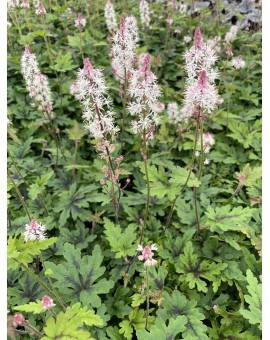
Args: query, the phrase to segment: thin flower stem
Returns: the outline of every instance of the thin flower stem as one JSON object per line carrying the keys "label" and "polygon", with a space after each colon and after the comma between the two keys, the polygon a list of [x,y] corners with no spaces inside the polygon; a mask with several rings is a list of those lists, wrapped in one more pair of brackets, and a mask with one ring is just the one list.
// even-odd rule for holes
{"label": "thin flower stem", "polygon": [[58,295],[54,293],[54,291],[49,288],[43,281],[41,281],[39,277],[34,273],[24,264],[19,262],[18,260],[14,259],[17,263],[25,269],[29,274],[31,276],[51,295],[55,297],[55,298],[59,303],[63,309],[64,310],[66,310],[66,308],[62,301],[58,297]]}
{"label": "thin flower stem", "polygon": [[82,46],[82,32],[80,28],[80,52],[82,56],[82,60],[84,60],[84,56]]}
{"label": "thin flower stem", "polygon": [[127,94],[127,77],[126,66],[124,69],[124,88],[123,101],[123,105],[122,122],[121,140],[121,152],[119,153],[122,153],[122,151],[124,143],[124,134],[125,120],[126,112]]}
{"label": "thin flower stem", "polygon": [[147,288],[146,286],[147,292],[147,301],[146,318],[145,329],[148,330],[148,325],[149,327],[148,323],[149,311],[150,302],[149,289],[149,277],[148,268],[146,265],[146,284]]}
{"label": "thin flower stem", "polygon": [[164,229],[162,235],[164,235],[166,231],[170,224],[174,209],[177,199],[178,199],[185,188],[189,180],[194,164],[196,148],[198,138],[198,134],[200,121],[200,113],[199,113],[197,118],[197,122],[195,136],[193,150],[192,158],[188,175],[186,180],[179,193],[175,198],[172,204],[170,212],[167,218],[166,224]]}
{"label": "thin flower stem", "polygon": [[72,171],[73,181],[75,181],[76,170],[75,166],[76,166],[77,153],[78,153],[79,140],[75,140],[75,146],[73,158],[73,167]]}
{"label": "thin flower stem", "polygon": [[37,336],[42,337],[43,335],[45,335],[40,332],[33,326],[28,322],[30,321],[25,321],[24,326],[24,327],[28,329],[34,334]]}
{"label": "thin flower stem", "polygon": [[[60,297],[54,290],[53,284],[51,279],[50,276],[46,276],[48,280],[51,290],[53,291],[55,296],[57,297],[58,301],[61,301],[61,306],[64,306],[65,308],[65,305]],[[45,271],[47,270],[46,266],[43,259],[42,255],[40,253],[40,258],[42,262],[42,265]]]}
{"label": "thin flower stem", "polygon": [[18,196],[22,204],[27,215],[29,219],[29,221],[31,221],[31,217],[28,209],[23,197],[20,192],[20,191],[13,178],[12,177],[12,176],[9,169],[7,170],[8,176],[9,177]]}
{"label": "thin flower stem", "polygon": [[150,184],[148,171],[147,160],[147,154],[146,135],[146,131],[144,130],[143,134],[143,138],[144,156],[143,154],[144,161],[144,165],[146,177],[147,195],[147,199],[145,207],[145,212],[144,217],[142,231],[141,229],[140,244],[141,244],[143,238],[143,234],[146,226],[149,210],[150,202]]}

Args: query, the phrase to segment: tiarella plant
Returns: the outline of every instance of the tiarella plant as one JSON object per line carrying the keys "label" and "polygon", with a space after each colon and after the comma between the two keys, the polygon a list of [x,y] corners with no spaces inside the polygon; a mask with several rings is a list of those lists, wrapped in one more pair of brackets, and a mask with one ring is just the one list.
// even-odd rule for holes
{"label": "tiarella plant", "polygon": [[262,189],[261,184],[261,3],[241,0],[236,4],[223,2],[173,1],[122,1],[50,0],[46,1],[8,0],[8,108],[7,121],[8,143],[7,181],[8,199],[8,334],[10,339],[156,339],[237,339],[260,340],[262,328],[261,269],[262,245],[261,218]]}

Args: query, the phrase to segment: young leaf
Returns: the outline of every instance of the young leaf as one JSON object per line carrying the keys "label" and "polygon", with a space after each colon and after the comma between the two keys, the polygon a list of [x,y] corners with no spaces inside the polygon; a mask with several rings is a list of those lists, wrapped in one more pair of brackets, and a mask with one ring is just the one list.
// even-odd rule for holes
{"label": "young leaf", "polygon": [[249,294],[250,295],[244,295],[245,300],[249,305],[249,309],[240,309],[240,313],[244,316],[244,318],[249,320],[250,324],[255,325],[253,324],[257,324],[259,329],[261,330],[262,328],[262,284],[258,283],[257,279],[256,278],[252,273],[250,269],[248,269],[246,273],[248,285],[247,287]]}
{"label": "young leaf", "polygon": [[57,238],[50,238],[43,240],[33,240],[35,241],[29,240],[28,242],[24,242],[23,235],[19,238],[9,238],[8,243],[8,269],[16,269],[20,263],[26,265],[32,262],[34,256],[39,255],[41,251],[46,249],[56,242]]}
{"label": "young leaf", "polygon": [[112,250],[112,251],[116,253],[114,257],[119,258],[126,256],[131,256],[135,254],[136,250],[136,245],[132,243],[134,242],[136,238],[136,234],[134,229],[134,225],[130,225],[123,231],[122,231],[120,226],[118,225],[115,226],[113,222],[106,218],[104,218],[104,228],[105,228],[104,232]]}
{"label": "young leaf", "polygon": [[42,306],[42,301],[40,300],[35,301],[37,302],[31,302],[28,304],[23,305],[15,307],[13,309],[18,311],[32,313],[36,314],[40,314],[46,311]]}
{"label": "young leaf", "polygon": [[240,206],[236,207],[231,210],[230,204],[225,206],[219,207],[214,208],[209,206],[206,212],[206,220],[205,225],[209,227],[212,232],[233,231],[240,231],[240,226],[244,223],[251,217],[253,213],[253,209],[247,208],[249,207],[244,208]]}
{"label": "young leaf", "polygon": [[90,340],[94,340],[94,339],[89,332],[81,329],[84,324],[88,326],[103,326],[103,320],[91,310],[87,311],[86,307],[81,308],[80,303],[76,303],[76,304],[72,306],[67,308],[65,312],[60,312],[55,319],[51,317],[47,320],[45,328],[44,327],[45,336],[40,339],[42,340],[67,339]]}

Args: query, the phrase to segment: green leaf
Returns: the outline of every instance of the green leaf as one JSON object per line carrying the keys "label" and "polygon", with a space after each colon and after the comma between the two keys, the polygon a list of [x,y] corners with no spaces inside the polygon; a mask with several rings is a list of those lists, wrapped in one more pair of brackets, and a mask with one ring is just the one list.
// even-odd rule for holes
{"label": "green leaf", "polygon": [[244,186],[248,186],[249,187],[255,185],[258,179],[261,178],[262,174],[262,167],[257,167],[251,168],[249,163],[247,164],[246,164],[241,172],[237,172],[235,173],[236,177],[240,180],[240,179]]}
{"label": "green leaf", "polygon": [[134,229],[134,224],[130,224],[123,232],[121,228],[118,224],[115,226],[113,222],[106,218],[104,218],[104,232],[112,250],[112,251],[116,253],[115,256],[116,258],[120,258],[128,255],[129,256],[135,255],[136,249],[136,245],[132,243],[134,242],[136,238],[135,227]]}
{"label": "green leaf", "polygon": [[249,309],[240,309],[240,313],[249,321],[249,323],[253,325],[256,324],[261,331],[262,327],[262,284],[258,283],[258,281],[254,275],[252,273],[250,269],[248,269],[246,273],[247,281],[248,282],[247,289],[249,293],[249,295],[244,295],[245,300],[248,305],[249,305]]}
{"label": "green leaf", "polygon": [[29,240],[28,242],[24,242],[24,237],[22,236],[19,238],[9,238],[8,243],[8,269],[15,269],[21,264],[27,265],[33,261],[34,256],[41,254],[41,251],[46,249],[56,242],[57,238],[50,238],[43,240],[33,240],[35,241]]}
{"label": "green leaf", "polygon": [[[186,182],[188,178],[189,174],[189,170],[186,169],[178,166],[174,166],[172,169],[172,172],[170,182],[171,183],[175,185],[184,185]],[[200,181],[196,178],[194,173],[192,171],[189,178],[189,179],[186,185],[189,187],[199,187],[200,183]]]}
{"label": "green leaf", "polygon": [[172,318],[176,318],[179,316],[186,316],[188,322],[184,324],[184,319],[182,319],[182,325],[184,325],[184,329],[182,331],[182,338],[186,340],[196,340],[194,339],[203,340],[207,340],[209,339],[206,334],[207,330],[207,326],[205,326],[201,320],[205,318],[198,307],[196,307],[197,303],[195,300],[187,300],[185,296],[181,292],[174,290],[171,295],[167,292],[164,293],[164,301],[162,307],[157,311],[157,315],[163,320],[171,319]]}
{"label": "green leaf", "polygon": [[184,331],[186,329],[185,325],[187,324],[187,317],[185,316],[178,316],[174,319],[170,317],[168,327],[165,322],[162,318],[158,317],[155,322],[155,323],[151,328],[149,333],[145,330],[141,330],[137,332],[136,333],[138,340],[146,340],[144,339],[151,340],[173,340],[179,333]]}
{"label": "green leaf", "polygon": [[89,213],[88,209],[83,209],[89,207],[89,202],[101,202],[105,199],[107,199],[107,195],[97,192],[98,186],[92,184],[88,186],[81,186],[78,190],[76,183],[73,183],[68,191],[64,191],[60,194],[60,198],[58,202],[59,202],[54,209],[55,212],[61,212],[59,221],[60,227],[64,225],[67,221],[70,215],[75,222],[78,218],[83,221],[89,217]]}
{"label": "green leaf", "polygon": [[137,307],[139,306],[146,301],[146,296],[139,294],[134,294],[132,297],[132,301],[131,306],[133,307]]}
{"label": "green leaf", "polygon": [[35,301],[37,302],[31,302],[28,304],[23,305],[15,307],[13,309],[18,311],[25,312],[30,312],[36,314],[40,314],[47,311],[42,307],[42,301],[40,300]]}
{"label": "green leaf", "polygon": [[[124,335],[126,339],[132,339],[133,329],[133,327],[136,331],[144,329],[146,320],[145,315],[145,311],[141,309],[134,309],[129,315],[129,320],[124,320],[119,324],[120,328],[119,333]],[[153,316],[148,316],[148,321],[150,325],[153,324],[154,318]]]}
{"label": "green leaf", "polygon": [[90,340],[94,340],[94,339],[89,332],[81,329],[84,324],[88,326],[103,326],[103,320],[91,310],[87,311],[86,307],[81,308],[80,303],[76,303],[76,304],[72,306],[67,308],[65,312],[60,312],[55,319],[51,317],[47,320],[46,325],[44,328],[44,332],[46,336],[42,336],[41,340],[67,339]]}
{"label": "green leaf", "polygon": [[203,280],[201,278],[214,282],[218,280],[220,274],[227,266],[227,264],[223,263],[216,264],[210,261],[206,260],[200,260],[194,252],[193,246],[190,240],[186,245],[184,249],[184,254],[179,256],[179,261],[175,263],[176,272],[180,273],[180,280],[187,282],[190,289],[194,289],[196,284],[198,291],[207,292],[207,283]]}
{"label": "green leaf", "polygon": [[68,52],[64,54],[60,54],[56,59],[56,62],[54,66],[53,65],[53,69],[59,72],[65,72],[73,69],[77,66],[72,63],[72,57],[71,53]]}
{"label": "green leaf", "polygon": [[35,200],[45,189],[45,187],[50,179],[54,174],[54,171],[48,171],[48,172],[43,175],[42,175],[36,179],[35,183],[30,185],[29,190],[29,197],[33,200]]}
{"label": "green leaf", "polygon": [[72,128],[70,129],[66,129],[66,131],[68,135],[70,140],[77,141],[78,141],[86,134],[86,130],[83,128],[81,126],[77,121],[74,121],[74,124]]}
{"label": "green leaf", "polygon": [[66,295],[66,300],[74,303],[80,301],[81,301],[83,305],[97,307],[101,306],[101,301],[99,294],[107,294],[113,286],[114,282],[101,277],[107,268],[101,266],[103,259],[102,253],[100,247],[96,245],[91,256],[86,255],[82,257],[80,249],[75,249],[73,245],[66,243],[64,247],[63,255],[66,260],[57,265],[51,262],[45,262],[46,268],[52,270],[51,278],[55,279],[54,285],[61,290],[62,296]]}
{"label": "green leaf", "polygon": [[251,217],[253,213],[253,209],[247,208],[249,207],[244,208],[240,206],[236,207],[231,210],[230,204],[225,206],[219,207],[214,208],[209,206],[206,212],[206,216],[207,218],[205,224],[212,232],[233,231],[240,231],[240,228],[243,223],[247,223],[247,220]]}

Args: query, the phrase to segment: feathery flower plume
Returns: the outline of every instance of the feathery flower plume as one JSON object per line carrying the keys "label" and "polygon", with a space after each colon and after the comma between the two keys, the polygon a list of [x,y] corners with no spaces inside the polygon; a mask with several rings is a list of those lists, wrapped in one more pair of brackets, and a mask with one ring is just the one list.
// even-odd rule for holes
{"label": "feathery flower plume", "polygon": [[48,310],[54,307],[56,305],[53,302],[53,298],[52,300],[49,296],[45,295],[44,297],[43,295],[42,302],[42,307],[44,310]]}
{"label": "feathery flower plume", "polygon": [[84,108],[83,113],[83,117],[86,123],[86,127],[95,139],[107,139],[108,136],[113,138],[119,129],[114,124],[114,118],[115,114],[111,106],[111,100],[107,93],[107,88],[105,84],[105,79],[102,73],[99,69],[94,69],[88,58],[84,58],[84,68],[79,70],[77,79],[71,86],[71,94],[75,95],[75,98],[80,101]]}
{"label": "feathery flower plume", "polygon": [[137,45],[136,42],[138,38],[138,32],[136,20],[133,16],[125,18],[121,18],[120,27],[112,38],[113,44],[110,55],[112,59],[112,69],[115,76],[118,81],[123,84],[125,80],[130,76],[135,64],[136,58],[135,54]]}
{"label": "feathery flower plume", "polygon": [[46,226],[43,225],[38,223],[35,219],[32,219],[29,225],[27,223],[25,228],[26,230],[23,235],[24,235],[24,241],[26,242],[30,240],[43,240],[46,238],[45,229],[46,231]]}
{"label": "feathery flower plume", "polygon": [[110,33],[114,33],[117,29],[117,24],[116,20],[115,13],[113,6],[110,0],[108,0],[105,6],[105,13],[104,13],[106,20],[106,24],[108,29]]}
{"label": "feathery flower plume", "polygon": [[229,31],[229,32],[226,33],[225,37],[224,41],[225,39],[226,44],[231,44],[236,38],[237,33],[238,29],[239,28],[235,25],[232,25]]}
{"label": "feathery flower plume", "polygon": [[153,266],[157,264],[157,262],[154,258],[153,260],[154,253],[151,251],[154,251],[158,249],[156,245],[154,244],[153,244],[149,247],[150,246],[145,246],[144,248],[140,245],[138,245],[137,251],[138,251],[142,252],[142,255],[139,255],[138,258],[140,261],[144,261],[145,259],[144,266]]}
{"label": "feathery flower plume", "polygon": [[172,103],[168,103],[167,111],[168,115],[168,117],[172,120],[174,124],[177,124],[183,121],[185,118],[180,111],[178,104],[175,102],[170,102]]}
{"label": "feathery flower plume", "polygon": [[38,109],[43,112],[46,118],[53,117],[52,109],[52,105],[51,92],[49,86],[47,77],[41,73],[39,69],[38,62],[37,62],[35,54],[30,53],[29,46],[25,46],[25,51],[21,59],[22,73],[26,83],[27,89],[31,98],[32,98],[39,104]]}
{"label": "feathery flower plume", "polygon": [[240,69],[245,68],[246,64],[244,60],[243,60],[241,55],[237,57],[232,59],[232,66],[236,69]]}
{"label": "feathery flower plume", "polygon": [[85,27],[86,23],[86,19],[83,18],[81,13],[79,13],[78,16],[75,21],[75,27],[82,28],[80,27]]}
{"label": "feathery flower plume", "polygon": [[190,117],[198,112],[198,110],[205,114],[207,111],[208,115],[212,111],[221,103],[221,99],[217,92],[214,82],[218,75],[218,71],[213,67],[218,59],[213,48],[210,44],[204,42],[199,28],[197,27],[195,30],[193,46],[185,53],[185,67],[188,77],[186,91],[185,89],[184,105],[182,112],[183,117]]}
{"label": "feathery flower plume", "polygon": [[155,127],[158,123],[159,119],[158,114],[163,111],[164,105],[157,100],[161,96],[161,91],[159,86],[157,83],[157,78],[151,71],[150,54],[143,54],[139,62],[139,67],[137,70],[133,71],[130,80],[128,91],[130,95],[131,101],[128,106],[129,113],[133,116],[138,116],[138,121],[132,121],[132,127],[133,131],[136,135],[137,133],[141,134],[146,133],[147,139],[148,140],[152,139]]}
{"label": "feathery flower plume", "polygon": [[19,1],[17,0],[8,0],[7,3],[7,5],[8,9],[15,8],[19,7]]}
{"label": "feathery flower plume", "polygon": [[140,15],[141,21],[143,25],[149,28],[150,26],[150,14],[149,5],[147,1],[145,0],[140,0]]}

